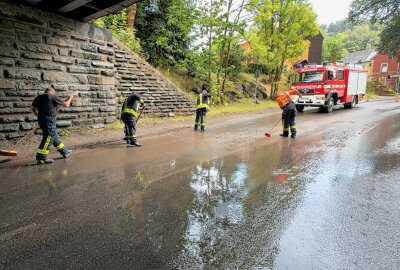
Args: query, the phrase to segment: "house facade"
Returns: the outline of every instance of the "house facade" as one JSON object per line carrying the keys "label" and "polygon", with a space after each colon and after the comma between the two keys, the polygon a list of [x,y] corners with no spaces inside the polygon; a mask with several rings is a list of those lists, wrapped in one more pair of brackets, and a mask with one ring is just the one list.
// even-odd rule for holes
{"label": "house facade", "polygon": [[377,81],[385,85],[389,88],[398,91],[399,89],[400,78],[398,77],[400,74],[400,67],[399,62],[396,56],[390,57],[385,54],[377,54],[373,60],[373,64],[371,78],[372,80]]}

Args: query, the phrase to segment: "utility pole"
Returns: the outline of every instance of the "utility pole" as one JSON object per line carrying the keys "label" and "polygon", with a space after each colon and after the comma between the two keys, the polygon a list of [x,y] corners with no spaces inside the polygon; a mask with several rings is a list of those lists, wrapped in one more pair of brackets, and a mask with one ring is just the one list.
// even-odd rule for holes
{"label": "utility pole", "polygon": [[257,103],[257,93],[258,79],[260,75],[260,71],[258,70],[257,69],[255,73],[256,83],[254,93],[254,105],[258,104]]}

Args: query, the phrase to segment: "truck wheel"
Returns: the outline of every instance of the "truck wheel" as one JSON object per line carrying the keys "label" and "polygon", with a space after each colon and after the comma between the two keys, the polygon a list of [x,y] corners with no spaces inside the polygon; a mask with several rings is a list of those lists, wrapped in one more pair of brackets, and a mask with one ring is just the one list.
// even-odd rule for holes
{"label": "truck wheel", "polygon": [[305,105],[296,105],[296,110],[299,112],[303,112],[305,107]]}
{"label": "truck wheel", "polygon": [[356,101],[358,100],[357,96],[353,96],[352,102],[350,103],[345,103],[344,106],[345,109],[351,109],[355,107],[358,102]]}
{"label": "truck wheel", "polygon": [[330,113],[333,112],[334,104],[334,98],[332,97],[330,97],[329,102],[327,107],[322,107],[324,112],[326,113]]}
{"label": "truck wheel", "polygon": [[358,103],[358,97],[357,96],[353,96],[353,99],[351,104],[351,108],[354,108]]}

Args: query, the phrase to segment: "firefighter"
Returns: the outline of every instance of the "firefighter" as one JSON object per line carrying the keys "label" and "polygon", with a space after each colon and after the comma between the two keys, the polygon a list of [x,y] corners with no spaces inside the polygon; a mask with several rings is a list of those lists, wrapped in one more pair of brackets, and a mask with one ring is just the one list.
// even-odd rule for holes
{"label": "firefighter", "polygon": [[291,138],[295,138],[296,136],[296,126],[295,122],[296,114],[296,110],[295,105],[288,94],[286,93],[279,93],[276,100],[279,106],[282,110],[282,115],[283,133],[279,135],[283,137],[288,137],[289,135],[289,129],[290,127]]}
{"label": "firefighter", "polygon": [[206,114],[209,109],[209,99],[211,96],[210,92],[209,94],[205,85],[202,86],[202,91],[199,95],[197,101],[196,112],[196,116],[194,128],[195,132],[198,128],[200,126],[202,132],[206,131],[205,126],[205,122]]}
{"label": "firefighter", "polygon": [[136,124],[139,110],[139,106],[142,105],[143,109],[145,108],[144,102],[140,95],[136,94],[137,93],[132,92],[125,100],[123,104],[121,115],[121,120],[124,122],[125,126],[124,130],[125,134],[125,139],[130,147],[131,146],[139,147],[142,145],[137,142],[136,135]]}
{"label": "firefighter", "polygon": [[68,99],[64,101],[56,95],[56,91],[53,85],[45,90],[45,93],[40,95],[35,98],[30,109],[32,113],[38,117],[38,124],[42,131],[42,139],[40,144],[37,150],[36,158],[37,164],[41,164],[54,163],[54,159],[47,158],[49,151],[50,146],[53,145],[65,159],[68,157],[72,151],[66,148],[64,144],[60,140],[59,136],[56,129],[56,121],[57,109],[60,107],[69,107],[73,97],[71,94]]}

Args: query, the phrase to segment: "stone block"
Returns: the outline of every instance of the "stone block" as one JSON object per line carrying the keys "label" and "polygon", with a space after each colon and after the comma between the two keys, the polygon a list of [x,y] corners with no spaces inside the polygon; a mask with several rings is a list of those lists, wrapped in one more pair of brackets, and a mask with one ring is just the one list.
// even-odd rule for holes
{"label": "stone block", "polygon": [[67,64],[72,64],[76,61],[73,59],[68,57],[58,56],[53,56],[53,61],[55,62]]}
{"label": "stone block", "polygon": [[71,41],[64,38],[60,38],[48,37],[46,39],[48,45],[55,45],[61,47],[73,48],[74,46],[74,45]]}
{"label": "stone block", "polygon": [[32,102],[15,102],[14,105],[15,108],[29,108],[31,106]]}
{"label": "stone block", "polygon": [[101,53],[109,55],[113,55],[114,53],[113,49],[109,48],[102,47],[98,47],[98,52]]}
{"label": "stone block", "polygon": [[101,74],[105,76],[115,76],[115,71],[111,70],[104,70],[100,72],[102,73]]}
{"label": "stone block", "polygon": [[10,18],[14,15],[13,14],[12,4],[4,2],[0,2],[0,17],[9,18]]}
{"label": "stone block", "polygon": [[84,36],[88,36],[91,26],[91,25],[87,23],[84,23],[77,21],[75,23],[75,32],[79,35]]}
{"label": "stone block", "polygon": [[68,127],[72,126],[72,121],[57,121],[57,127],[59,128]]}
{"label": "stone block", "polygon": [[83,36],[75,35],[71,35],[71,39],[73,40],[82,41],[86,41],[89,39]]}
{"label": "stone block", "polygon": [[87,51],[95,53],[97,52],[97,47],[99,46],[92,44],[88,43],[84,43],[82,44],[81,44],[80,48],[85,51]]}
{"label": "stone block", "polygon": [[39,63],[37,66],[38,68],[47,70],[64,71],[64,72],[66,71],[66,67],[62,65],[57,64],[49,62],[45,62],[47,63]]}
{"label": "stone block", "polygon": [[0,46],[0,56],[5,57],[17,58],[19,55],[19,53],[13,48]]}
{"label": "stone block", "polygon": [[50,85],[47,83],[45,83],[41,81],[33,81],[23,80],[25,81],[20,81],[16,83],[16,89],[21,90],[37,90],[44,91]]}
{"label": "stone block", "polygon": [[88,81],[85,75],[76,75],[68,74],[57,72],[46,72],[46,70],[43,74],[43,79],[44,81],[55,82],[75,83],[77,83],[86,84]]}
{"label": "stone block", "polygon": [[22,53],[21,56],[28,59],[41,60],[50,60],[50,61],[52,60],[52,56],[47,54],[30,53],[24,52],[26,53]]}
{"label": "stone block", "polygon": [[91,38],[99,40],[105,40],[105,36],[104,33],[101,28],[97,27],[93,25],[90,25],[90,29],[88,33],[88,36]]}
{"label": "stone block", "polygon": [[45,53],[49,54],[56,55],[58,52],[56,47],[48,46],[48,45],[32,43],[27,43],[19,42],[17,43],[17,47],[19,50],[26,51],[40,53]]}
{"label": "stone block", "polygon": [[1,103],[0,101],[0,108],[12,108],[13,104],[12,102],[6,102],[2,101]]}
{"label": "stone block", "polygon": [[14,66],[15,64],[15,60],[11,58],[0,58],[0,65],[7,66]]}
{"label": "stone block", "polygon": [[36,127],[36,125],[32,123],[23,123],[20,125],[20,129],[24,131],[32,130],[32,129]]}
{"label": "stone block", "polygon": [[13,89],[15,90],[5,90],[5,95],[10,99],[6,101],[17,101],[22,97],[34,97],[36,96],[41,92],[37,91],[30,91],[26,90],[22,91]]}
{"label": "stone block", "polygon": [[87,73],[87,68],[79,66],[70,66],[67,68],[68,72],[73,73]]}
{"label": "stone block", "polygon": [[36,116],[32,114],[31,114],[27,116],[26,115],[25,121],[30,122],[36,122],[37,120],[37,116]]}
{"label": "stone block", "polygon": [[46,19],[48,15],[44,15],[44,13],[38,9],[34,9],[30,7],[24,5],[14,4],[13,7],[13,17],[16,21],[21,22],[43,26],[47,23]]}
{"label": "stone block", "polygon": [[23,32],[19,31],[17,33],[19,40],[27,42],[36,43],[41,43],[43,40],[41,35],[33,34],[27,32]]}
{"label": "stone block", "polygon": [[111,106],[107,106],[109,107],[100,107],[99,110],[101,112],[111,112],[115,111],[115,108]]}
{"label": "stone block", "polygon": [[98,45],[105,46],[106,44],[106,42],[101,40],[91,39],[90,38],[90,42]]}
{"label": "stone block", "polygon": [[57,114],[57,119],[60,120],[68,120],[75,119],[79,116],[71,114],[59,114],[58,116]]}
{"label": "stone block", "polygon": [[10,116],[6,116],[0,117],[0,122],[1,124],[8,123],[12,123],[23,122],[25,121],[25,117],[23,116],[13,115],[15,116],[11,115]]}
{"label": "stone block", "polygon": [[82,66],[89,67],[91,66],[91,62],[90,60],[76,59],[75,62],[77,65]]}
{"label": "stone block", "polygon": [[9,132],[18,131],[19,129],[19,124],[0,124],[0,132]]}
{"label": "stone block", "polygon": [[41,78],[41,72],[39,71],[28,69],[27,69],[8,68],[4,70],[4,76],[5,78],[16,79],[21,79],[36,80],[40,80]]}
{"label": "stone block", "polygon": [[59,48],[58,51],[59,51],[59,55],[64,56],[68,56],[69,52],[68,49],[63,48]]}
{"label": "stone block", "polygon": [[13,139],[21,138],[21,137],[25,136],[25,133],[19,133],[13,132],[15,133],[10,133],[6,134],[6,138],[10,140]]}
{"label": "stone block", "polygon": [[111,69],[114,68],[114,65],[106,62],[98,61],[92,61],[92,66],[96,67],[105,68]]}

